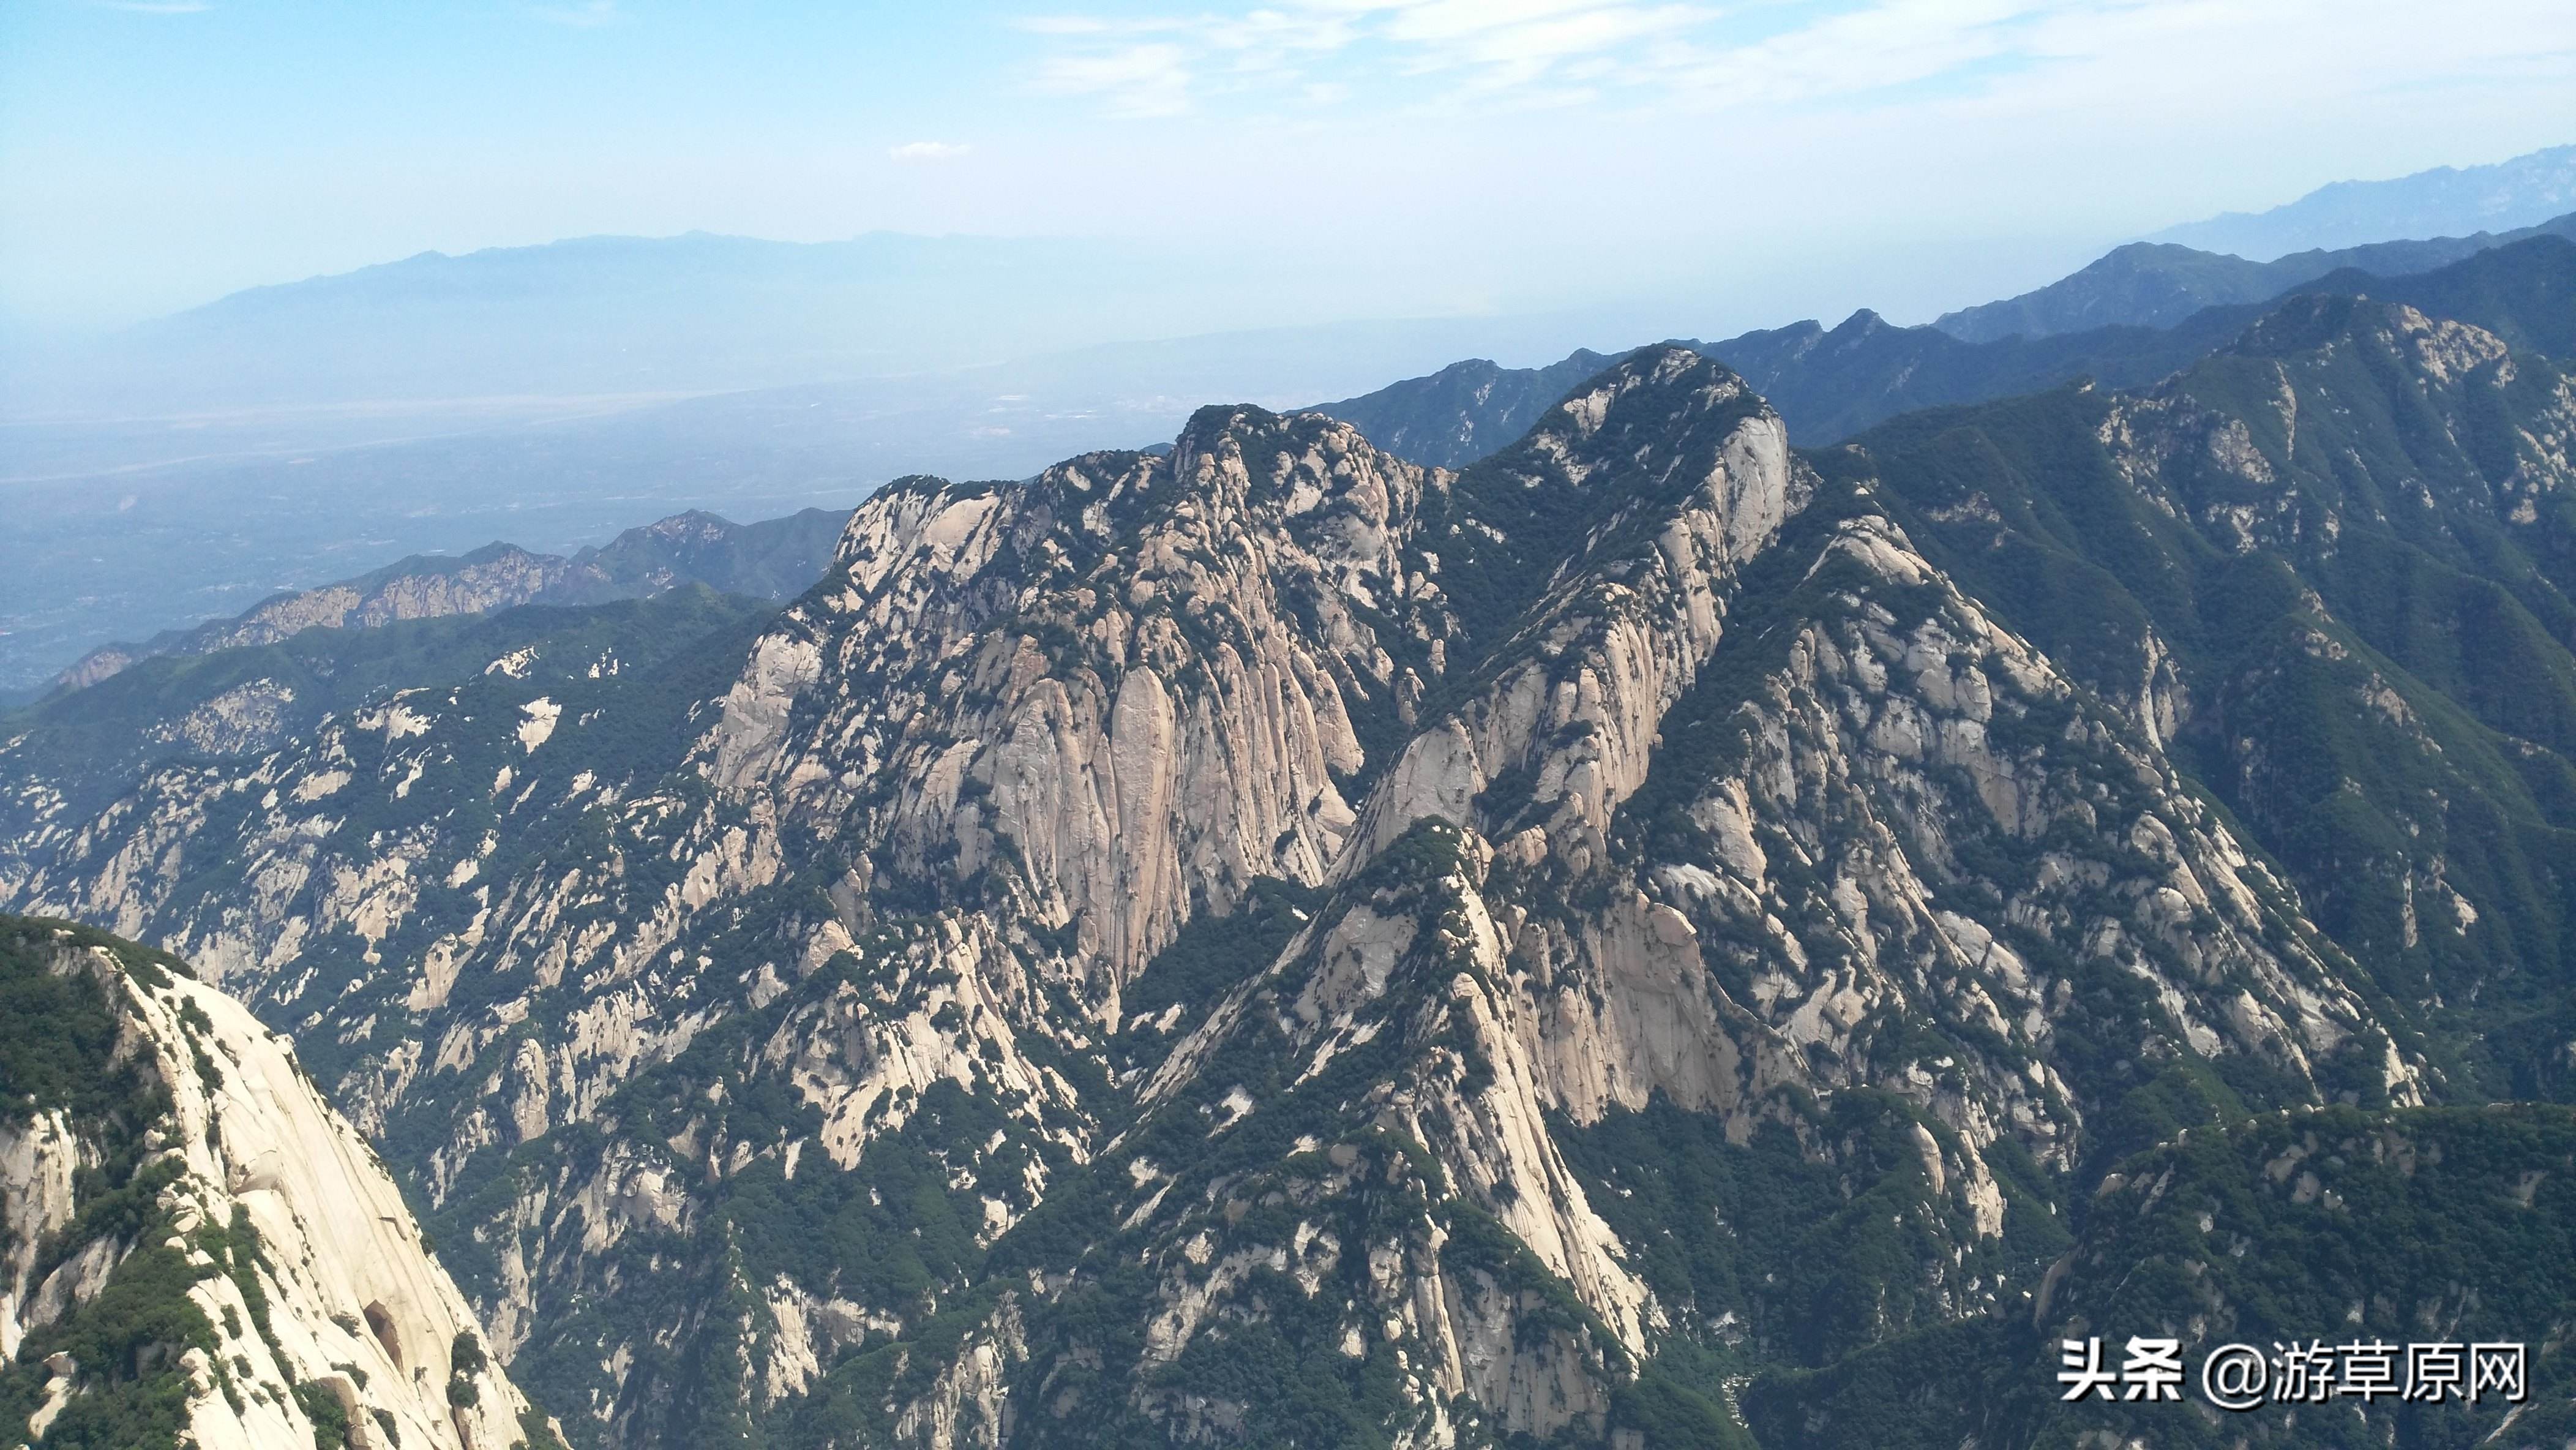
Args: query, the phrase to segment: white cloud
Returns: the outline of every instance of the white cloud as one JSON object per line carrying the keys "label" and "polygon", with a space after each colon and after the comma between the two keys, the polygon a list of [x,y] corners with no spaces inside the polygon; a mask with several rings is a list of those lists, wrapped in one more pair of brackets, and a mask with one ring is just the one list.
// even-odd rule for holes
{"label": "white cloud", "polygon": [[1749,44],[1715,48],[1679,47],[1662,57],[1657,69],[1664,84],[1685,97],[1717,105],[1786,104],[1863,94],[1933,80],[1972,66],[2017,56],[2033,58],[2028,47],[2049,11],[2068,7],[2043,0],[1886,0],[1872,7],[1838,14]]}
{"label": "white cloud", "polygon": [[1143,118],[1178,115],[1190,109],[1192,78],[1187,51],[1176,43],[1128,44],[1106,51],[1051,58],[1040,67],[1038,89],[1047,94],[1096,97],[1112,115]]}
{"label": "white cloud", "polygon": [[954,159],[968,154],[974,149],[970,144],[923,140],[898,145],[889,149],[888,156],[896,162],[936,162]]}
{"label": "white cloud", "polygon": [[1375,95],[1418,108],[1459,102],[1562,103],[1610,94],[1707,106],[1789,105],[1856,97],[1929,82],[1971,87],[1995,80],[1987,69],[2048,66],[2106,30],[2228,28],[2206,0],[1883,0],[1844,10],[1808,1],[1726,6],[1678,0],[1261,0],[1255,8],[1230,12],[1130,17],[1059,14],[1019,20],[1018,28],[1057,47],[1038,70],[1038,90],[1049,95],[1094,97],[1115,114],[1168,117],[1218,95],[1251,95],[1312,108]]}
{"label": "white cloud", "polygon": [[[1115,110],[1132,115],[1175,115],[1200,98],[1223,93],[1259,93],[1311,107],[1329,105],[1362,89],[1354,79],[1370,76],[1423,101],[1420,78],[1439,76],[1460,93],[1481,96],[1538,85],[1561,95],[1565,78],[1591,85],[1618,79],[1649,42],[1673,39],[1719,14],[1699,4],[1588,0],[1273,0],[1237,13],[1121,18],[1059,14],[1020,21],[1022,31],[1056,40],[1064,49],[1040,65],[1039,90],[1054,95],[1103,95]],[[1127,88],[1154,86],[1141,101]]]}

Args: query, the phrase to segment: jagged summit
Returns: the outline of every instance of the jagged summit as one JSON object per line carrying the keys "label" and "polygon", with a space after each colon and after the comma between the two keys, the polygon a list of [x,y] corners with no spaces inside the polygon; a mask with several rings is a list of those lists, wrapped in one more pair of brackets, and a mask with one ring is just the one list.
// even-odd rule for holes
{"label": "jagged summit", "polygon": [[[1802,447],[1834,443],[1909,410],[1974,403],[2056,387],[2087,376],[2110,388],[2147,388],[2228,344],[2288,295],[2361,294],[2405,303],[2431,316],[2466,322],[2497,334],[2515,348],[2561,357],[2576,353],[2575,216],[2517,239],[2480,236],[2454,247],[2393,244],[2300,263],[2222,287],[2227,299],[2184,314],[2098,318],[2068,324],[2082,330],[2010,327],[1983,341],[1965,341],[1936,326],[1898,327],[1864,308],[1830,329],[1813,319],[1718,341],[1686,344],[1735,368],[1784,418]],[[1580,354],[1548,369],[1500,369],[1475,393],[1459,394],[1440,375],[1411,379],[1322,409],[1357,423],[1385,448],[1415,461],[1458,468],[1516,441],[1543,409],[1610,361]]]}
{"label": "jagged summit", "polygon": [[[1811,454],[1742,374],[1677,345],[1607,359],[1530,408],[1515,439],[1459,470],[1404,461],[1364,424],[1232,405],[1199,411],[1167,452],[1095,452],[1009,483],[905,479],[854,512],[821,582],[773,616],[683,626],[646,611],[456,656],[296,737],[220,757],[155,760],[109,789],[29,768],[0,894],[181,944],[278,1023],[422,1197],[504,1359],[588,1445],[1095,1447],[1102,1444],[1743,1445],[1748,1427],[1817,1424],[1857,1446],[1882,1426],[1833,1374],[1934,1334],[1995,1381],[2063,1257],[2060,1304],[2101,1302],[2123,1235],[2091,1216],[2126,1159],[2303,1126],[2335,1103],[2372,1122],[2563,1072],[2568,725],[2566,370],[2535,355],[2461,366],[2493,331],[2376,302],[2283,310],[2261,349],[2220,349],[2144,387],[2054,391],[1906,417]],[[2419,1305],[2363,1306],[2366,1331],[2399,1333]]]}
{"label": "jagged summit", "polygon": [[2475,326],[2431,318],[2405,303],[2380,301],[2360,294],[2317,294],[2291,298],[2256,321],[2226,352],[2244,357],[2291,359],[2338,346],[2365,344],[2383,348],[2406,343],[2414,348],[2413,366],[2447,382],[2451,373],[2504,357],[2508,350],[2502,340]]}

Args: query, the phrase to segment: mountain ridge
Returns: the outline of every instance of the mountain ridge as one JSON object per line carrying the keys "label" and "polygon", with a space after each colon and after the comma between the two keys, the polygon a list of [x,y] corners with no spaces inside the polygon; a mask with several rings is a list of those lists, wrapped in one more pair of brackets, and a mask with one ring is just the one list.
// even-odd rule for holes
{"label": "mountain ridge", "polygon": [[2266,302],[2339,271],[2386,277],[2429,272],[2495,248],[2546,235],[2576,239],[2576,211],[2528,226],[2490,234],[2360,244],[2334,250],[2310,249],[2259,262],[2157,242],[2136,242],[2119,247],[2070,276],[2018,296],[1944,314],[1931,325],[1969,342],[1986,342],[2017,334],[2038,338],[2114,323],[2169,328],[2205,307]]}
{"label": "mountain ridge", "polygon": [[844,514],[808,508],[786,517],[739,526],[704,510],[692,510],[623,532],[605,546],[586,547],[569,556],[538,554],[498,541],[459,556],[413,556],[346,580],[273,596],[236,616],[162,633],[140,643],[114,643],[95,649],[54,678],[53,692],[83,689],[145,660],[168,654],[200,655],[248,645],[274,644],[308,628],[369,628],[396,621],[479,613],[528,603],[577,604],[656,593],[683,583],[698,583],[720,592],[776,599],[798,594],[819,574]]}
{"label": "mountain ridge", "polygon": [[[2075,387],[1909,414],[1810,450],[1746,377],[1672,344],[1623,355],[1543,408],[1513,443],[1457,471],[1409,462],[1324,414],[1201,408],[1164,453],[1092,452],[1015,481],[898,480],[852,514],[822,580],[773,614],[687,596],[395,626],[452,643],[298,733],[226,753],[143,753],[112,770],[7,744],[26,815],[0,860],[0,898],[181,947],[277,1023],[413,1189],[514,1378],[583,1445],[1601,1444],[1737,1445],[1810,1416],[1866,1423],[1803,1376],[1872,1369],[1933,1335],[1968,1382],[2004,1384],[2039,1300],[2077,1304],[2162,1239],[2105,1238],[2089,1216],[2137,1157],[2345,1109],[2363,1135],[2508,1094],[2562,1097],[2576,686],[2566,364],[2391,299],[2294,296],[2144,388]],[[2481,306],[2546,310],[2557,293],[2478,285]],[[390,633],[297,636],[297,648],[377,646]]]}
{"label": "mountain ridge", "polygon": [[1425,400],[1406,397],[1400,409],[1391,388],[1306,409],[1349,421],[1390,452],[1428,466],[1458,468],[1493,451],[1490,439],[1519,437],[1540,414],[1613,361],[1607,355],[1580,348],[1561,361],[1534,369],[1503,369],[1489,359],[1462,360],[1418,381],[1440,397],[1427,405],[1435,416],[1424,417]]}
{"label": "mountain ridge", "polygon": [[[1811,444],[1838,441],[1905,411],[1980,401],[2087,379],[2109,388],[2145,387],[2222,348],[2280,300],[2206,307],[2166,329],[2117,324],[2074,333],[1965,342],[1934,326],[1899,327],[1863,308],[1830,330],[1810,320],[1712,343],[1684,343],[1737,367]],[[2346,267],[2292,287],[2285,293],[2369,293],[2490,327],[2514,347],[2563,355],[2576,348],[2576,242],[2548,232],[2477,251],[2432,271],[2385,278]],[[1473,369],[1479,385],[1508,399],[1509,407],[1490,407],[1455,392],[1456,371],[1407,380],[1321,410],[1375,426],[1401,455],[1421,436],[1434,439],[1419,462],[1467,463],[1535,414],[1521,393],[1538,394],[1587,352],[1544,370]]]}
{"label": "mountain ridge", "polygon": [[2342,246],[2389,236],[2442,234],[2535,223],[2576,203],[2576,146],[2557,146],[2483,166],[2439,167],[2388,181],[2345,181],[2330,183],[2293,202],[2257,214],[2232,213],[2167,229],[2145,239],[2255,257],[2280,256],[2302,249]]}

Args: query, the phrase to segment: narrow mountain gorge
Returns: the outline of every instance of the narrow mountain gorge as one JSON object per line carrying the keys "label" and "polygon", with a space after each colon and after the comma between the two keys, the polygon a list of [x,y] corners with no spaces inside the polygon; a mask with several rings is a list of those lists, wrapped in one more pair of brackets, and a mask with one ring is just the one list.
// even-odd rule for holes
{"label": "narrow mountain gorge", "polygon": [[[142,664],[0,726],[0,907],[88,921],[188,958],[281,1031],[402,1182],[510,1377],[581,1446],[2074,1445],[2099,1432],[2228,1437],[2188,1415],[2056,1406],[2047,1376],[2058,1334],[2406,1332],[2559,1340],[2568,1298],[2487,1258],[2376,1293],[2363,1272],[2289,1296],[2223,1243],[2469,1241],[2504,1197],[2518,1254],[2564,1247],[2564,1173],[2571,1147],[2576,801],[2576,373],[2533,347],[2565,325],[2565,241],[2472,257],[2448,312],[2338,292],[2294,295],[2125,391],[2087,385],[1906,415],[1809,451],[1743,375],[1679,345],[1601,360],[1501,447],[1456,470],[1410,461],[1325,413],[1204,408],[1164,453],[1090,453],[1018,482],[897,481],[852,514],[822,580],[781,610],[706,592],[408,623]],[[2553,1347],[2535,1361],[2532,1411],[2363,1408],[2351,1423],[2406,1444],[2558,1443],[2573,1388]],[[1420,437],[1464,450],[1461,407],[1522,404],[1464,374],[1445,383]],[[2267,1410],[2225,1425],[2261,1444],[2333,1444],[2340,1429]]]}

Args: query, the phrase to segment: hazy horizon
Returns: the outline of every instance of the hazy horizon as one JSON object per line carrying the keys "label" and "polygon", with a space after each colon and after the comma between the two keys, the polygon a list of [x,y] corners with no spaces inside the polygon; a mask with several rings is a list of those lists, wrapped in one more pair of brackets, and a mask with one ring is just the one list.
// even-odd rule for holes
{"label": "hazy horizon", "polygon": [[[2291,4],[2248,15],[2090,0],[1705,6],[1589,0],[1321,0],[1201,9],[1150,4],[786,7],[748,19],[624,0],[369,11],[192,0],[48,1],[0,15],[0,181],[17,200],[0,219],[0,313],[22,330],[96,329],[166,315],[239,291],[411,258],[595,236],[729,235],[812,242],[880,232],[1146,244],[1206,267],[1265,257],[1295,263],[1304,283],[1265,315],[1248,285],[1228,326],[1315,321],[1315,296],[1347,299],[1324,319],[1562,312],[1657,295],[1722,330],[1872,308],[1905,322],[2046,280],[2123,240],[2230,211],[2261,211],[2331,182],[2494,161],[2576,136],[2576,13],[2530,0],[2459,6],[2430,27],[2411,6]],[[2318,34],[2334,35],[2335,65],[2312,64]]]}
{"label": "hazy horizon", "polygon": [[2576,1448],[2576,0],[456,0],[0,0],[0,1449],[809,1450],[2068,1450]]}
{"label": "hazy horizon", "polygon": [[744,516],[854,498],[898,471],[983,477],[1162,438],[1200,402],[1302,405],[1362,393],[1471,355],[1520,367],[1677,336],[1715,339],[1868,309],[1905,324],[2049,283],[2125,240],[2292,202],[2328,184],[2492,163],[2576,140],[2576,11],[2531,0],[2484,0],[2427,25],[2412,7],[2303,0],[2248,13],[2111,0],[1772,0],[1732,9],[1677,0],[1099,0],[920,8],[783,4],[752,15],[631,0],[477,0],[384,10],[228,0],[31,0],[0,17],[0,481],[18,490],[21,553],[0,598],[0,684],[41,674],[103,639],[147,633],[423,551],[465,549],[497,535],[562,548],[695,505]]}

